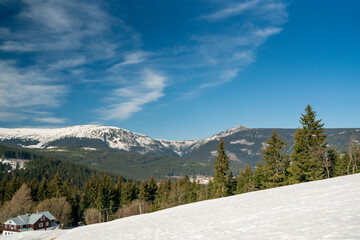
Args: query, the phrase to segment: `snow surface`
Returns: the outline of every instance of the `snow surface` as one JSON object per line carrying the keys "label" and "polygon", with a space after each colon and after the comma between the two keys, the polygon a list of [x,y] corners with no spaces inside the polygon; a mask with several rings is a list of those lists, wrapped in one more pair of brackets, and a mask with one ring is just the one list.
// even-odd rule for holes
{"label": "snow surface", "polygon": [[63,230],[39,232],[31,232],[3,237],[3,239],[30,239],[47,240],[54,239],[59,240],[128,239],[137,239],[141,240],[150,239],[166,240],[173,239],[204,239],[208,240],[219,239],[312,239],[316,240],[323,239],[360,239],[360,174],[277,188],[195,203],[172,208],[153,213],[129,217],[109,222],[81,227],[70,230]]}

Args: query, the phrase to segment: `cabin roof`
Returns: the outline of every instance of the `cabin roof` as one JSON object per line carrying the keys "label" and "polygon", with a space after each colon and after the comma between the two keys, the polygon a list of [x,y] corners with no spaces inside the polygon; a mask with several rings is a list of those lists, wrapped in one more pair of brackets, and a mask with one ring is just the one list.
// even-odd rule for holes
{"label": "cabin roof", "polygon": [[27,215],[20,215],[14,218],[11,218],[9,219],[5,222],[3,223],[10,224],[14,223],[16,225],[22,225],[33,224],[39,220],[43,215],[51,221],[56,219],[55,218],[50,212],[46,211],[44,212],[40,212]]}

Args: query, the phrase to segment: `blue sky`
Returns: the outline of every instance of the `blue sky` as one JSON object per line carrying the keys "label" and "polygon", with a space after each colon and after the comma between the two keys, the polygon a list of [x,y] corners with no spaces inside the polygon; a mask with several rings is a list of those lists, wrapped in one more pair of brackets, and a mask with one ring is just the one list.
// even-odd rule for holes
{"label": "blue sky", "polygon": [[223,130],[240,125],[257,128],[295,128],[299,126],[299,118],[307,104],[311,104],[327,127],[360,127],[360,15],[360,2],[356,0],[330,1],[288,0],[249,0],[245,1],[215,0],[168,1],[164,0],[105,1],[33,0],[16,1],[0,0],[0,125],[4,127],[52,127],[85,124],[98,124],[116,126],[158,138],[179,140],[204,138]]}

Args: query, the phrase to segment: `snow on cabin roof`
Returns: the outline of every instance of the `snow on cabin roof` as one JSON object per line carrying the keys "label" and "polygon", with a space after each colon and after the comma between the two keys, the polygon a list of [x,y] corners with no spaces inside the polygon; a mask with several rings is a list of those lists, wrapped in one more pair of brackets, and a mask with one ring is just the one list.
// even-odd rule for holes
{"label": "snow on cabin roof", "polygon": [[44,212],[40,212],[27,215],[20,215],[14,218],[11,218],[5,222],[4,223],[8,224],[12,224],[13,223],[17,225],[33,224],[39,220],[43,215],[51,221],[56,219],[55,218],[50,212],[46,211]]}

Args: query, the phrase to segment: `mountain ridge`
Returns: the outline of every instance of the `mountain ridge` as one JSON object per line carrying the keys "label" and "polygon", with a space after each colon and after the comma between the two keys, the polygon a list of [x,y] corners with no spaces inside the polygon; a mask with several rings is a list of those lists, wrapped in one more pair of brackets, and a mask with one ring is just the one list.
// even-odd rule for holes
{"label": "mountain ridge", "polygon": [[239,126],[225,130],[208,138],[197,140],[186,140],[180,141],[161,139],[153,139],[146,135],[138,133],[125,129],[111,126],[91,125],[77,125],[60,128],[0,128],[0,141],[13,140],[21,140],[25,143],[37,143],[27,145],[18,143],[18,147],[31,148],[36,148],[40,149],[52,147],[51,143],[63,139],[77,138],[80,139],[86,138],[91,139],[101,140],[111,148],[130,152],[134,147],[143,148],[134,151],[142,154],[146,154],[156,152],[166,153],[168,149],[181,157],[187,153],[212,140],[218,140],[222,137],[226,137],[227,136],[248,128],[243,126]]}
{"label": "mountain ridge", "polygon": [[[269,128],[250,128],[242,126],[237,126],[215,134],[207,138],[196,140],[189,140],[179,141],[159,139],[154,139],[146,135],[117,127],[96,125],[79,125],[61,128],[0,128],[0,144],[8,145],[14,147],[41,149],[49,149],[67,146],[75,146],[85,148],[107,148],[126,152],[160,156],[170,156],[186,158],[199,162],[211,162],[215,160],[216,156],[218,142],[222,137],[226,145],[226,151],[230,159],[243,165],[248,165],[255,166],[260,160],[261,155],[260,150],[265,147],[265,143],[271,135],[274,129]],[[360,140],[360,128],[340,128],[338,129],[325,129],[329,145],[340,150],[344,149],[349,143],[351,138]],[[296,129],[290,129],[280,128],[276,130],[291,146]]]}

